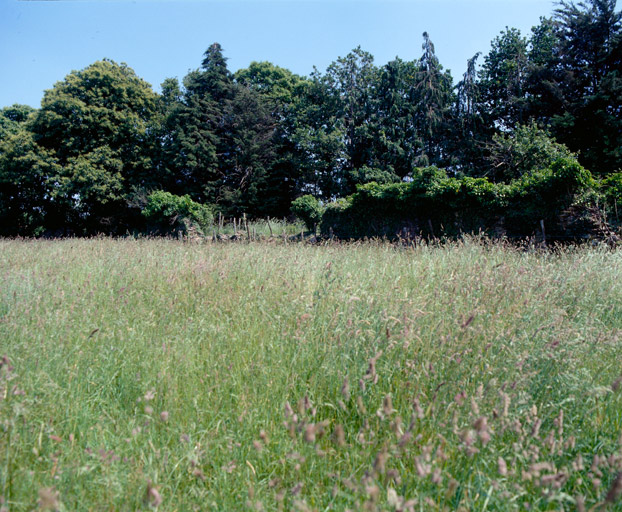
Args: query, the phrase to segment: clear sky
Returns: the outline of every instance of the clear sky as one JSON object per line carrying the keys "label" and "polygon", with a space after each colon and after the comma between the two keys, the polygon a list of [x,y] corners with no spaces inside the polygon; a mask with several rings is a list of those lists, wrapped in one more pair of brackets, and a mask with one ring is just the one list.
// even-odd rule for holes
{"label": "clear sky", "polygon": [[104,57],[126,63],[159,92],[159,84],[167,77],[177,77],[181,80],[189,70],[199,67],[203,53],[213,41],[222,44],[231,71],[248,66],[249,62],[267,60],[302,75],[309,75],[314,65],[323,71],[334,60],[359,45],[374,55],[376,64],[381,65],[397,56],[408,61],[420,57],[423,31],[429,32],[443,67],[451,69],[455,81],[464,73],[467,59],[479,51],[488,52],[491,40],[507,26],[519,28],[526,35],[542,16],[549,16],[556,5],[551,0],[197,0],[0,0],[0,107],[20,102],[37,108],[45,91],[73,70],[81,69]]}

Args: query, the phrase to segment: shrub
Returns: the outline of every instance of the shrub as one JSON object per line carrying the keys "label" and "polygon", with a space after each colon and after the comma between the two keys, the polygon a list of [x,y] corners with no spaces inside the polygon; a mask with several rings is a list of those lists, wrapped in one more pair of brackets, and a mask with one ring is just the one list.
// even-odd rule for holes
{"label": "shrub", "polygon": [[150,224],[157,230],[163,233],[168,233],[178,231],[186,232],[191,228],[204,232],[213,220],[213,215],[210,208],[206,205],[198,203],[192,200],[189,195],[179,196],[163,191],[155,191],[148,196],[147,201],[142,213],[147,219]]}
{"label": "shrub", "polygon": [[561,217],[570,206],[577,205],[577,198],[596,186],[590,173],[573,158],[558,158],[547,168],[524,175],[508,184],[491,182],[486,178],[449,178],[445,171],[433,167],[414,170],[411,182],[383,185],[372,183],[359,186],[356,193],[349,197],[346,203],[329,206],[322,221],[322,232],[326,234],[331,231],[339,238],[352,238],[394,236],[405,229],[412,234],[439,236],[456,236],[461,233],[482,231],[497,235],[527,236],[539,230],[541,219],[545,222],[549,235],[564,235]]}
{"label": "shrub", "polygon": [[324,208],[314,196],[310,195],[305,195],[298,198],[292,202],[291,210],[294,215],[304,222],[308,230],[315,231],[316,227],[322,219]]}
{"label": "shrub", "polygon": [[540,129],[534,121],[530,124],[518,126],[511,134],[502,134],[494,135],[489,159],[496,178],[502,181],[508,181],[519,178],[524,175],[548,168],[558,159],[575,159],[575,155],[564,145],[556,142],[546,131]]}
{"label": "shrub", "polygon": [[381,169],[368,167],[369,166],[362,166],[361,168],[353,170],[349,173],[349,178],[352,183],[359,184],[364,184],[374,182],[384,184],[399,182],[399,177],[392,172]]}

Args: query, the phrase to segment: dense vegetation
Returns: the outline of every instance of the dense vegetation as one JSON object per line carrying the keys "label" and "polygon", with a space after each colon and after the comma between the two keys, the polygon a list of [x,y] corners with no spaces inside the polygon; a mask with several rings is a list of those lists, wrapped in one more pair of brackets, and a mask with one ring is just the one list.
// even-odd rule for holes
{"label": "dense vegetation", "polygon": [[[166,79],[158,94],[126,65],[104,60],[72,73],[45,93],[39,109],[16,105],[0,110],[0,235],[123,233],[130,231],[166,231],[172,228],[143,210],[158,200],[175,228],[187,222],[173,208],[208,208],[212,215],[282,218],[290,214],[291,201],[310,194],[324,205],[353,195],[355,204],[369,182],[388,187],[383,194],[418,189],[418,177],[442,170],[448,177],[443,186],[456,188],[451,206],[443,203],[441,191],[429,191],[430,203],[443,208],[443,213],[425,212],[424,225],[435,216],[459,215],[473,198],[473,187],[487,191],[476,203],[484,229],[493,230],[492,221],[520,209],[523,200],[537,206],[540,195],[528,196],[556,165],[587,168],[595,179],[555,211],[552,230],[558,229],[570,207],[582,206],[583,216],[597,206],[603,218],[617,222],[622,180],[622,18],[614,0],[589,0],[580,3],[562,2],[526,36],[508,27],[495,38],[487,55],[477,54],[466,63],[466,71],[458,83],[440,63],[429,35],[424,32],[421,58],[411,61],[396,59],[378,67],[370,54],[359,48],[333,62],[326,70],[303,78],[269,62],[258,62],[231,74],[219,44],[209,46],[199,69],[189,72],[180,85],[177,79]],[[508,232],[524,235],[533,232],[541,219],[550,219],[550,211],[534,211],[520,230],[512,223]],[[374,219],[387,225],[422,223],[403,214],[401,219]],[[479,224],[462,217],[457,224]],[[366,233],[386,232],[369,227]]]}
{"label": "dense vegetation", "polygon": [[622,510],[622,289],[620,252],[594,247],[541,253],[470,242],[402,250],[388,244],[310,246],[301,244],[193,244],[174,241],[96,238],[47,241],[0,240],[0,507],[10,511],[43,510],[262,510],[392,510],[397,511],[492,510]]}

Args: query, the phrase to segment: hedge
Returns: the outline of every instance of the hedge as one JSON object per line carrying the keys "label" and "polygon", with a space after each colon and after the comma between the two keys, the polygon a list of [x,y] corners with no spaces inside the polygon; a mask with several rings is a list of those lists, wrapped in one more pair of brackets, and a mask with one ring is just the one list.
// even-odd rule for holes
{"label": "hedge", "polygon": [[563,158],[555,161],[549,168],[533,172],[509,183],[493,183],[485,178],[449,177],[444,170],[433,167],[415,169],[410,182],[386,184],[370,183],[360,186],[354,194],[346,199],[327,205],[321,224],[322,234],[347,239],[370,237],[382,237],[395,238],[399,236],[451,237],[470,232],[485,232],[492,236],[524,237],[540,232],[541,220],[545,225],[548,236],[562,238],[566,235],[567,227],[562,220],[563,213],[577,203],[581,195],[597,186],[591,174],[572,158]]}

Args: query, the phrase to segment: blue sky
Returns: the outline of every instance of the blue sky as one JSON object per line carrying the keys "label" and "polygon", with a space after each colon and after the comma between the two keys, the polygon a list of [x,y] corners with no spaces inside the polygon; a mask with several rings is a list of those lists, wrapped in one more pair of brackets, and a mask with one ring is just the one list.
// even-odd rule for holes
{"label": "blue sky", "polygon": [[323,71],[334,60],[359,45],[374,55],[376,64],[382,65],[396,56],[409,61],[421,56],[422,32],[428,31],[441,63],[452,71],[454,79],[460,78],[466,67],[466,60],[479,51],[488,52],[491,40],[507,26],[517,27],[526,35],[542,16],[549,16],[554,8],[553,0],[187,0],[0,0],[0,107],[18,102],[38,107],[44,92],[73,70],[81,69],[104,57],[126,63],[157,90],[165,77],[177,77],[181,80],[188,71],[199,67],[204,50],[214,41],[223,46],[231,71],[245,67],[252,61],[268,60],[302,75],[309,75],[314,65]]}

